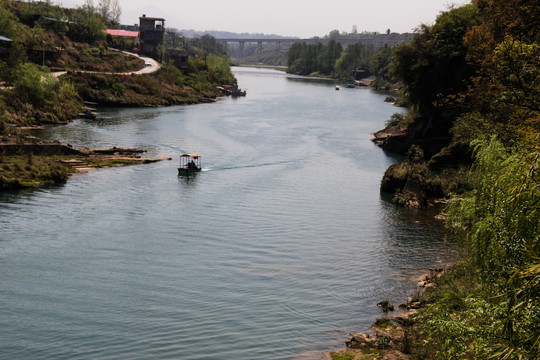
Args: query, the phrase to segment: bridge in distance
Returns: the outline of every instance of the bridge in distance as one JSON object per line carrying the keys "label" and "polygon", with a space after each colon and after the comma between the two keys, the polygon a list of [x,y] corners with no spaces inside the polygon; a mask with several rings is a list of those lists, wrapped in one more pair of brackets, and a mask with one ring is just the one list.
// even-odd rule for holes
{"label": "bridge in distance", "polygon": [[265,43],[275,44],[275,49],[280,51],[282,44],[304,43],[311,44],[316,44],[320,43],[326,46],[332,39],[344,46],[355,44],[362,44],[376,48],[382,47],[386,44],[391,46],[403,42],[409,42],[412,37],[412,34],[390,34],[388,35],[378,34],[370,36],[366,36],[359,38],[340,38],[336,39],[322,38],[310,38],[308,39],[292,38],[216,38],[216,40],[224,44],[227,50],[230,43],[238,44],[240,57],[243,57],[245,44],[257,44],[257,50],[260,54]]}

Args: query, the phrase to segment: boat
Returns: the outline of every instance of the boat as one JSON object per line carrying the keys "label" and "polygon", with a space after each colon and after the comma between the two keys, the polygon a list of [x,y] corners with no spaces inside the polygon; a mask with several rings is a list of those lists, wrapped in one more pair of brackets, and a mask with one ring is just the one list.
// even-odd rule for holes
{"label": "boat", "polygon": [[197,154],[191,153],[187,153],[180,156],[180,163],[178,169],[178,175],[188,175],[197,173],[202,170],[201,161],[201,157]]}
{"label": "boat", "polygon": [[340,90],[340,89],[339,85],[336,85],[335,88],[335,90]]}
{"label": "boat", "polygon": [[234,84],[236,85],[223,85],[220,87],[218,87],[222,92],[225,95],[230,95],[234,97],[242,96],[246,96],[247,92],[245,89],[243,90],[238,87],[238,85]]}
{"label": "boat", "polygon": [[88,119],[96,119],[98,115],[98,113],[92,111],[88,111],[88,112],[79,113],[79,118]]}
{"label": "boat", "polygon": [[83,108],[83,112],[79,113],[79,117],[85,119],[95,119],[99,115],[96,108],[88,105],[97,105],[97,103],[93,103],[84,101],[85,105]]}
{"label": "boat", "polygon": [[247,92],[246,90],[239,89],[237,85],[234,85],[231,90],[231,95],[234,97],[242,96],[246,96]]}

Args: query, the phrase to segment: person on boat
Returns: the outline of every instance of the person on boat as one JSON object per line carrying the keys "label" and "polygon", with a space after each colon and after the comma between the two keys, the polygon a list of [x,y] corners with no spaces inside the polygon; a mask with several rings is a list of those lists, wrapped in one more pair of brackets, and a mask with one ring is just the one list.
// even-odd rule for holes
{"label": "person on boat", "polygon": [[192,159],[188,164],[188,168],[191,169],[195,169],[196,167],[196,165]]}

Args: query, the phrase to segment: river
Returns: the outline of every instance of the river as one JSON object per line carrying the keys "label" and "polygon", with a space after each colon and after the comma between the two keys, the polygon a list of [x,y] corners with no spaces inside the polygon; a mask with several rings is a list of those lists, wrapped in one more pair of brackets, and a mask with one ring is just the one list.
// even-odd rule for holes
{"label": "river", "polygon": [[[415,277],[424,269],[445,262],[453,250],[444,243],[441,227],[428,212],[399,209],[378,192],[384,170],[397,160],[370,142],[370,133],[381,129],[391,114],[400,110],[383,101],[385,96],[367,88],[335,90],[333,82],[293,77],[274,70],[234,68],[240,86],[249,92],[245,98],[225,98],[211,104],[145,109],[103,109],[98,120],[76,120],[68,125],[40,131],[36,135],[84,148],[135,147],[146,149],[149,157],[174,156],[174,161],[97,170],[73,176],[63,185],[0,194],[0,358],[12,359],[318,359],[321,352],[343,347],[347,332],[366,330],[381,313],[375,304],[387,298],[396,303],[404,302],[414,289]],[[178,154],[195,151],[202,156],[203,171],[193,178],[177,176]]]}

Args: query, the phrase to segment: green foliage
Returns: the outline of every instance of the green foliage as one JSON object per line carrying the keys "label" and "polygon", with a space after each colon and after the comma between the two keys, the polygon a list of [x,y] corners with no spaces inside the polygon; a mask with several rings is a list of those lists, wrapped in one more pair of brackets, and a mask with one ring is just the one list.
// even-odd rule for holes
{"label": "green foliage", "polygon": [[353,44],[348,46],[336,62],[335,67],[335,73],[337,78],[350,78],[352,71],[359,68],[369,70],[372,68],[372,60],[375,52],[372,48],[368,47],[363,44]]}
{"label": "green foliage", "polygon": [[58,165],[56,158],[29,156],[11,156],[2,158],[2,167],[0,167],[0,189],[20,188],[36,186],[65,181],[69,174],[69,170],[65,167]]}
{"label": "green foliage", "polygon": [[[538,166],[539,153],[529,151],[511,152],[504,148],[500,141],[492,140],[477,142],[477,156],[471,175],[475,190],[468,196],[449,207],[448,225],[461,237],[464,251],[470,255],[470,265],[476,269],[485,294],[462,295],[457,297],[466,300],[466,310],[454,313],[446,319],[439,319],[434,312],[430,315],[438,318],[429,320],[432,331],[440,331],[446,342],[440,345],[445,356],[456,358],[471,351],[481,354],[480,358],[490,356],[495,359],[537,358],[540,354],[538,344],[540,329],[540,236],[539,215],[540,187],[540,170]],[[467,345],[461,349],[455,348],[460,338]],[[466,338],[475,339],[475,344],[467,344]]]}
{"label": "green foliage", "polygon": [[[438,288],[426,310],[417,318],[426,343],[414,350],[417,358],[466,359],[540,359],[540,169],[539,138],[540,52],[537,1],[525,0],[477,0],[471,5],[453,9],[440,15],[433,26],[423,26],[410,44],[399,45],[394,51],[392,65],[394,73],[405,85],[414,109],[419,112],[411,129],[426,136],[428,129],[443,129],[438,134],[444,135],[451,127],[452,142],[431,159],[430,168],[439,178],[433,180],[434,186],[442,188],[446,194],[461,193],[460,199],[452,201],[448,207],[447,226],[460,240],[460,263],[451,277]],[[466,173],[471,147],[475,149],[473,167]],[[398,176],[408,171],[404,165],[392,168]],[[381,69],[380,63],[378,58],[373,69]]]}
{"label": "green foliage", "polygon": [[105,39],[105,34],[103,31],[106,27],[103,18],[96,11],[93,7],[86,5],[78,8],[74,11],[72,23],[70,23],[69,31],[68,35],[72,40],[84,42],[95,43]]}
{"label": "green foliage", "polygon": [[350,79],[353,70],[360,68],[370,70],[374,51],[362,44],[354,44],[349,46],[344,50],[338,42],[331,40],[328,45],[316,44],[296,43],[291,46],[288,53],[288,72],[301,75],[310,75],[315,73],[336,78]]}
{"label": "green foliage", "polygon": [[500,93],[499,98],[502,102],[528,109],[539,114],[540,110],[540,44],[527,44],[508,36],[496,47],[493,55],[494,71],[495,76],[494,79],[495,85],[500,86]]}
{"label": "green foliage", "polygon": [[175,76],[177,85],[187,85],[199,91],[213,91],[218,86],[224,84],[234,84],[236,81],[230,70],[230,63],[228,57],[209,54],[203,58],[199,57],[200,58],[191,57],[188,59],[189,67],[188,75],[186,76],[179,74],[179,70],[171,66],[167,67],[169,73]]}
{"label": "green foliage", "polygon": [[216,41],[214,37],[210,35],[205,35],[191,40],[188,45],[190,52],[200,55],[205,54],[212,54],[216,55],[221,56],[226,54],[224,46],[222,43]]}
{"label": "green foliage", "polygon": [[385,126],[394,126],[398,125],[398,123],[405,120],[406,118],[406,114],[402,113],[396,113],[392,114],[390,119],[385,122]]}
{"label": "green foliage", "polygon": [[207,58],[208,69],[209,73],[209,81],[215,84],[228,84],[233,82],[233,77],[230,68],[230,60],[225,56],[221,56],[210,54]]}
{"label": "green foliage", "polygon": [[392,322],[387,318],[377,318],[374,324],[375,327],[385,328],[392,325]]}
{"label": "green foliage", "polygon": [[43,104],[47,96],[49,96],[55,84],[55,80],[49,72],[42,69],[39,66],[32,63],[26,63],[19,66],[16,71],[15,91],[20,98],[25,98],[29,101],[36,104]]}
{"label": "green foliage", "polygon": [[5,106],[4,102],[0,99],[0,135],[3,135],[7,133],[8,129],[6,122],[6,115]]}
{"label": "green foliage", "polygon": [[456,222],[467,228],[466,246],[485,279],[495,276],[508,275],[509,269],[524,265],[525,257],[528,248],[540,253],[539,223],[540,216],[538,206],[540,191],[538,187],[539,174],[535,164],[534,154],[520,153],[508,153],[499,141],[493,139],[488,142],[479,142],[477,146],[477,158],[472,174],[475,191],[474,196],[453,205],[451,221]]}
{"label": "green foliage", "polygon": [[343,48],[341,44],[332,40],[327,46],[323,46],[317,58],[317,64],[318,70],[323,74],[327,75],[331,75],[334,71],[336,62],[340,57],[343,52]]}
{"label": "green foliage", "polygon": [[288,67],[288,72],[301,75],[309,75],[313,73],[318,73],[329,76],[333,75],[337,59],[339,59],[343,51],[342,46],[333,40],[327,45],[318,44],[294,43],[289,50],[287,63]]}
{"label": "green foliage", "polygon": [[[400,44],[394,51],[395,60],[393,64],[393,71],[406,85],[411,102],[418,106],[422,116],[427,117],[439,107],[443,106],[448,97],[457,94],[466,89],[466,80],[474,71],[474,67],[467,63],[466,58],[467,50],[463,43],[463,39],[468,30],[479,22],[475,5],[467,5],[441,14],[433,26],[423,25],[420,30],[409,44]],[[453,107],[445,106],[445,112],[460,110]]]}
{"label": "green foliage", "polygon": [[8,5],[8,0],[0,0],[0,34],[11,39],[16,38],[18,31],[18,24],[19,22],[17,18],[10,9],[9,3]]}
{"label": "green foliage", "polygon": [[354,356],[352,355],[341,355],[343,356],[337,355],[332,355],[332,360],[353,360],[354,358]]}
{"label": "green foliage", "polygon": [[372,71],[374,76],[375,74],[375,79],[373,84],[374,88],[388,91],[392,90],[395,86],[394,84],[398,82],[398,80],[391,71],[390,65],[392,61],[393,51],[393,47],[386,45],[381,49],[373,56],[372,65]]}
{"label": "green foliage", "polygon": [[288,72],[295,74],[302,75],[308,75],[316,71],[317,71],[317,67],[316,60],[318,51],[322,48],[322,44],[315,44],[309,45],[305,43],[294,43],[290,48],[288,54]]}
{"label": "green foliage", "polygon": [[38,20],[36,25],[41,27],[45,29],[51,30],[58,34],[63,35],[67,34],[69,27],[68,28],[69,19],[65,10],[59,6],[53,5],[49,2],[40,2],[33,4],[25,4],[33,14],[39,14],[40,16]]}
{"label": "green foliage", "polygon": [[111,87],[112,92],[117,96],[121,96],[124,94],[125,90],[125,86],[119,81],[114,83],[113,83]]}

